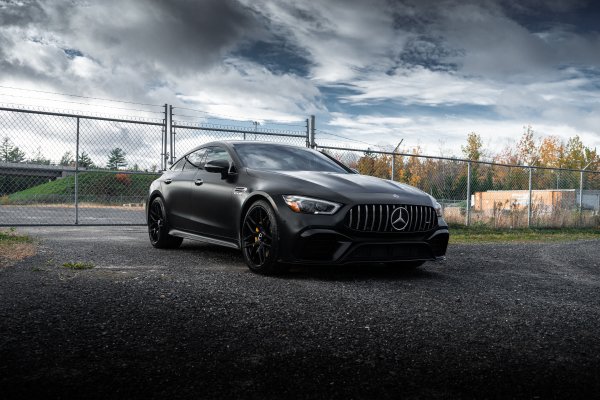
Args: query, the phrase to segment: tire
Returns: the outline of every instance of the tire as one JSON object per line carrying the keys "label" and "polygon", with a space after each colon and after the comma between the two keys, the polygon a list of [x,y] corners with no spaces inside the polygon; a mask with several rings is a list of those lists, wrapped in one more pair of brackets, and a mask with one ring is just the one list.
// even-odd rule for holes
{"label": "tire", "polygon": [[168,234],[169,229],[167,221],[166,211],[163,199],[160,197],[156,197],[150,204],[148,212],[148,231],[151,244],[156,248],[167,249],[177,248],[181,245],[183,238],[173,236]]}
{"label": "tire", "polygon": [[264,200],[259,200],[250,206],[243,219],[241,230],[241,239],[242,253],[245,261],[250,270],[257,273],[266,275],[273,274],[284,271],[277,263],[278,253],[278,229],[276,216],[270,204]]}

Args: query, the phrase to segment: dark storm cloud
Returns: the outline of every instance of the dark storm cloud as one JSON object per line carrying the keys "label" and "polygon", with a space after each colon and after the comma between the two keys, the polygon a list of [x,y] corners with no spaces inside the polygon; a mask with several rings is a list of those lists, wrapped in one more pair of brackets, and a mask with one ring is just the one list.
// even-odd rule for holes
{"label": "dark storm cloud", "polygon": [[39,1],[17,1],[10,0],[6,1],[0,1],[0,26],[23,26],[34,23],[38,23],[44,21],[46,17],[46,13],[41,5]]}
{"label": "dark storm cloud", "polygon": [[113,52],[115,58],[129,59],[141,63],[151,63],[173,69],[179,73],[188,73],[220,61],[224,54],[247,40],[260,35],[260,27],[253,15],[237,2],[231,0],[175,1],[154,1],[136,0],[125,2],[117,1],[103,2],[101,6],[82,6],[76,12],[76,16],[70,21],[71,29],[84,37],[83,44],[89,48],[89,53],[93,54],[97,47],[102,47],[108,52]]}

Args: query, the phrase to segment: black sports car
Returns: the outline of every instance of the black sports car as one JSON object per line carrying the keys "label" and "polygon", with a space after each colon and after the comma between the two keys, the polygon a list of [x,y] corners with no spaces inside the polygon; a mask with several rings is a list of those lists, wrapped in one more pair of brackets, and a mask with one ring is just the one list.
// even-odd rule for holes
{"label": "black sports car", "polygon": [[174,248],[179,246],[184,238],[212,243],[242,250],[244,259],[251,270],[260,273],[275,273],[279,266],[294,263],[306,264],[380,262],[416,267],[429,260],[444,259],[449,237],[448,227],[442,216],[441,207],[434,198],[417,188],[396,182],[358,174],[326,154],[310,149],[274,143],[239,141],[210,142],[188,152],[151,184],[147,207],[147,218],[150,241],[156,248]]}

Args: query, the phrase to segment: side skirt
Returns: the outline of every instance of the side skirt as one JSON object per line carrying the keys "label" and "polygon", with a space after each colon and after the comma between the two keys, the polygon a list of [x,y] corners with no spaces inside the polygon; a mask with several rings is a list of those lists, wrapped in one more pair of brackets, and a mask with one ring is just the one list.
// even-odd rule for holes
{"label": "side skirt", "polygon": [[222,246],[237,249],[241,249],[238,243],[231,242],[225,240],[217,239],[205,236],[186,232],[175,229],[171,229],[168,233],[170,235],[192,240],[197,241],[209,243]]}

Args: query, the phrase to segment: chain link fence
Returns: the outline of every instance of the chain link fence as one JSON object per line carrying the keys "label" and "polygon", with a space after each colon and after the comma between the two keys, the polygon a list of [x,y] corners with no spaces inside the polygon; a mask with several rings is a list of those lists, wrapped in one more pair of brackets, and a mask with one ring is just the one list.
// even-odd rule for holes
{"label": "chain link fence", "polygon": [[192,110],[178,109],[164,105],[163,118],[115,117],[0,106],[0,226],[55,225],[145,225],[144,206],[150,184],[165,169],[187,151],[205,142],[225,139],[275,141],[301,146],[308,146],[306,124],[269,124],[263,126],[253,121],[224,120],[220,122],[206,116],[189,115]]}
{"label": "chain link fence", "polygon": [[489,226],[498,228],[598,226],[600,221],[600,172],[541,168],[478,162],[449,158],[341,147],[336,147],[333,139],[324,137],[316,143],[314,117],[298,123],[243,121],[208,114],[195,110],[164,105],[160,119],[99,116],[5,107],[0,108],[0,226],[41,225],[145,225],[144,205],[149,185],[180,156],[198,145],[215,140],[247,140],[270,141],[317,148],[362,173],[413,185],[432,195],[442,204],[446,218],[450,223]]}
{"label": "chain link fence", "polygon": [[497,228],[547,227],[596,227],[600,225],[600,172],[592,171],[507,165],[440,157],[328,146],[317,147],[360,173],[409,184],[417,187],[435,197],[443,207],[445,219],[450,223],[469,225],[482,225]]}

